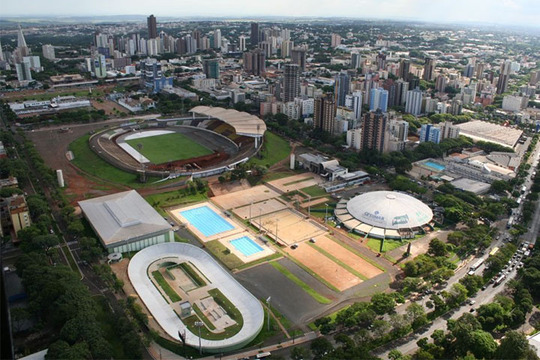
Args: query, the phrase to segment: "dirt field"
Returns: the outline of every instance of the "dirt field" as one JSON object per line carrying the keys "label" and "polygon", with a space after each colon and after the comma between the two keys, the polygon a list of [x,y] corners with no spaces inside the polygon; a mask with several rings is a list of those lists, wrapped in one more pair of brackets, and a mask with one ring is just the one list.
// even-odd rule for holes
{"label": "dirt field", "polygon": [[243,179],[238,181],[229,182],[222,184],[217,181],[213,182],[209,182],[209,187],[211,192],[214,196],[218,196],[227,194],[238,191],[250,189],[251,187],[246,179]]}
{"label": "dirt field", "polygon": [[324,198],[320,198],[309,202],[303,203],[300,204],[300,207],[305,208],[307,209],[309,206],[313,206],[330,201],[328,197],[327,199],[326,197]]}
{"label": "dirt field", "polygon": [[275,199],[271,199],[262,202],[256,203],[239,208],[235,209],[233,212],[238,216],[243,219],[253,218],[257,218],[261,215],[266,215],[270,213],[282,210],[287,208],[287,206],[281,202]]}
{"label": "dirt field", "polygon": [[291,191],[297,190],[317,184],[322,182],[322,179],[316,174],[309,173],[307,174],[301,174],[293,176],[270,181],[269,184],[277,188],[285,193]]}
{"label": "dirt field", "polygon": [[279,196],[278,193],[270,189],[266,185],[261,185],[252,188],[222,195],[212,198],[212,201],[221,207],[228,210],[234,208],[242,207],[251,203],[255,203],[274,198]]}
{"label": "dirt field", "polygon": [[316,239],[317,241],[315,245],[319,247],[355,270],[369,279],[383,273],[380,269],[374,266],[362,258],[352,252],[341,246],[336,242],[325,236],[321,236]]}
{"label": "dirt field", "polygon": [[127,114],[131,113],[126,109],[114,102],[109,100],[103,100],[103,102],[99,102],[94,100],[91,101],[92,107],[93,107],[98,110],[104,110],[106,113],[106,115],[114,115],[119,114],[113,110],[117,109],[119,113],[123,112]]}
{"label": "dirt field", "polygon": [[341,291],[343,291],[360,283],[363,281],[346,270],[307,244],[303,244],[294,250],[287,248],[285,251],[291,256],[315,273],[323,279],[328,282]]}
{"label": "dirt field", "polygon": [[260,223],[264,229],[274,238],[276,237],[276,227],[278,232],[277,237],[279,242],[289,245],[308,240],[313,237],[316,237],[326,233],[326,230],[314,224],[297,213],[292,211],[289,208],[281,211],[263,216],[261,219],[253,217],[252,222],[258,228]]}

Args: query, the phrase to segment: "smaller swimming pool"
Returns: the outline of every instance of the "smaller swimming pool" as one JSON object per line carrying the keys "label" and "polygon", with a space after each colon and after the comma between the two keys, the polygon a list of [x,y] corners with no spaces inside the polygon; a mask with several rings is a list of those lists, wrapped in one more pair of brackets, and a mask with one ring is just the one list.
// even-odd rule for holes
{"label": "smaller swimming pool", "polygon": [[260,246],[247,236],[245,236],[240,238],[232,240],[230,242],[233,246],[245,256],[249,256],[264,250]]}
{"label": "smaller swimming pool", "polygon": [[422,164],[436,171],[441,171],[445,170],[445,166],[441,164],[431,161],[427,161]]}

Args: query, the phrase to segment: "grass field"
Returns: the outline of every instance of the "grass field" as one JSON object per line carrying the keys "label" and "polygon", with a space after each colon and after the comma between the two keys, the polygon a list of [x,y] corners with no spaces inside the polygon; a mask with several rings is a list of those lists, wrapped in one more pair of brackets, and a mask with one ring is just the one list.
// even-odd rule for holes
{"label": "grass field", "polygon": [[[180,133],[170,133],[172,134],[167,134],[142,138],[137,139],[127,140],[126,142],[141,153],[154,164],[159,164],[171,161],[182,160],[212,154],[211,150],[194,141],[188,137]],[[142,149],[138,150],[138,145],[142,144]]]}
{"label": "grass field", "polygon": [[181,298],[175,290],[169,285],[160,272],[156,270],[156,271],[152,272],[152,275],[159,285],[167,295],[170,299],[172,303],[177,302],[182,300]]}
{"label": "grass field", "polygon": [[299,189],[303,192],[311,196],[312,198],[324,196],[327,196],[328,194],[324,189],[317,185],[313,185],[305,188]]}
{"label": "grass field", "polygon": [[289,155],[291,148],[288,142],[280,137],[266,130],[264,137],[264,143],[263,148],[261,151],[262,158],[252,157],[248,163],[260,165],[264,165],[269,167],[284,159]]}
{"label": "grass field", "polygon": [[[395,240],[385,239],[382,252],[386,252],[390,251],[407,243],[406,241],[402,242],[398,240]],[[378,252],[380,251],[381,241],[383,240],[379,239],[369,238],[368,242],[367,243],[368,247],[372,249],[373,251]]]}
{"label": "grass field", "polygon": [[227,268],[232,269],[238,268],[244,264],[244,262],[238,258],[235,254],[231,253],[224,245],[217,240],[215,240],[205,243],[206,248],[218,258]]}
{"label": "grass field", "polygon": [[[70,144],[69,149],[74,153],[74,159],[72,163],[83,171],[98,178],[114,183],[126,185],[135,188],[143,187],[146,185],[139,182],[137,175],[123,171],[111,165],[101,158],[90,149],[89,144],[89,139],[90,135],[86,135],[79,138]],[[158,178],[152,177],[148,177],[148,185],[152,182],[158,180]]]}
{"label": "grass field", "polygon": [[286,268],[277,262],[273,261],[269,263],[275,268],[275,269],[279,271],[288,278],[301,288],[318,302],[322,304],[328,304],[332,301],[317,292],[304,282],[296,276]]}

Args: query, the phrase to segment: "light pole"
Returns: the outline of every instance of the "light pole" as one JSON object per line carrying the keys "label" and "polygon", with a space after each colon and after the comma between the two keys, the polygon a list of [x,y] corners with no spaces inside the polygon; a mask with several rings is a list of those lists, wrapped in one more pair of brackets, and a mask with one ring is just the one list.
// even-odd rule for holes
{"label": "light pole", "polygon": [[249,213],[249,217],[250,221],[252,217],[252,213],[251,211],[253,203],[253,201],[250,202]]}
{"label": "light pole", "polygon": [[311,196],[308,195],[308,218],[310,215],[310,208],[311,204],[310,206],[311,200]]}
{"label": "light pole", "polygon": [[270,304],[271,296],[269,296],[266,300],[267,305],[268,309],[267,326],[267,330],[269,333],[270,329],[270,310]]}
{"label": "light pole", "polygon": [[201,327],[204,326],[203,322],[199,321],[197,321],[193,324],[197,327],[198,327],[199,339],[199,351],[201,355],[202,353],[201,336]]}
{"label": "light pole", "polygon": [[275,235],[276,239],[276,242],[278,242],[278,219],[276,219],[276,231]]}
{"label": "light pole", "polygon": [[259,232],[262,232],[262,209],[263,208],[259,207]]}
{"label": "light pole", "polygon": [[325,224],[327,224],[328,215],[327,214],[328,209],[328,205],[329,204],[325,203]]}

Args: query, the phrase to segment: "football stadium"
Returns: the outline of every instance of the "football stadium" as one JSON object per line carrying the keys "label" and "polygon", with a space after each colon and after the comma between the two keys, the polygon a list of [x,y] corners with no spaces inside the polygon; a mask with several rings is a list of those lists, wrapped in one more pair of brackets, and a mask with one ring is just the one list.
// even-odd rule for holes
{"label": "football stadium", "polygon": [[174,177],[188,175],[199,177],[215,175],[227,171],[237,164],[248,161],[259,150],[266,128],[265,122],[256,116],[230,109],[198,106],[190,110],[191,116],[171,119],[156,119],[140,122],[131,122],[93,134],[90,138],[90,148],[102,158],[116,167],[137,174],[161,177]]}
{"label": "football stadium", "polygon": [[390,191],[375,191],[356,196],[349,200],[343,199],[339,202],[336,208],[335,213],[336,218],[348,229],[357,233],[375,238],[389,238],[398,239],[409,237],[426,229],[429,225],[433,218],[433,212],[429,207],[419,200],[409,195],[400,192]]}

